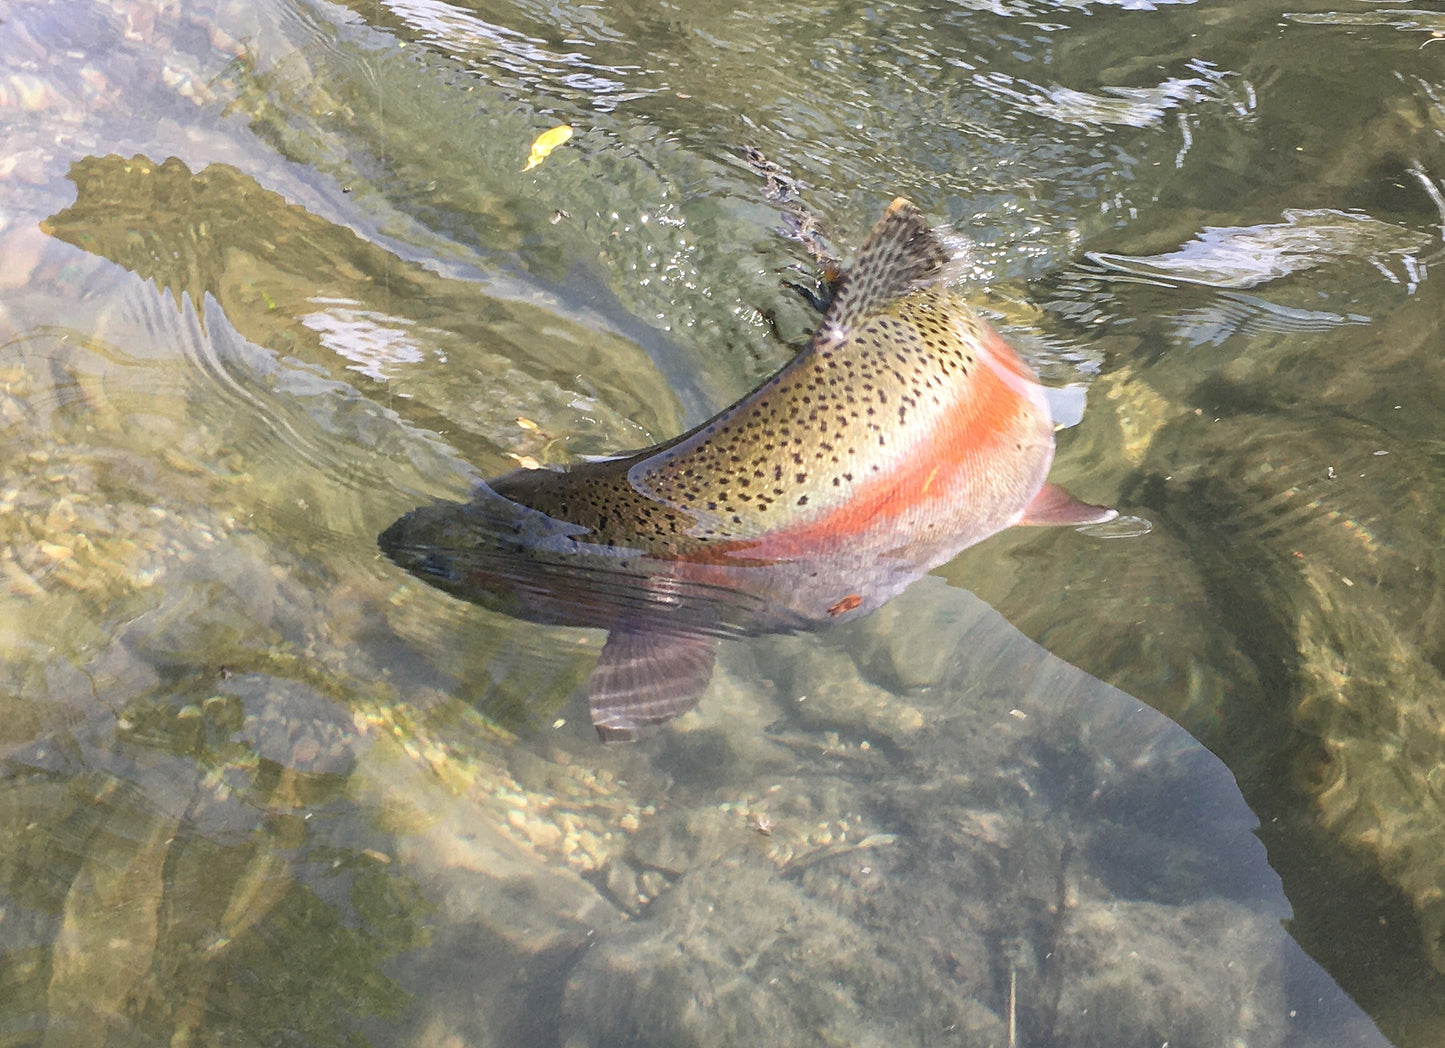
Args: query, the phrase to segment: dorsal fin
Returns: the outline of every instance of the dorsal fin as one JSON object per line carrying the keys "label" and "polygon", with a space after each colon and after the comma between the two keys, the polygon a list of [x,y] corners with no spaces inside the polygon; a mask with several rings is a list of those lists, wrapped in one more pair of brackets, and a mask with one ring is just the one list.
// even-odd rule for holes
{"label": "dorsal fin", "polygon": [[952,256],[948,248],[930,228],[923,213],[907,199],[899,197],[893,201],[868,235],[854,262],[846,272],[825,317],[819,333],[825,336],[843,336],[863,319],[911,292],[943,281]]}

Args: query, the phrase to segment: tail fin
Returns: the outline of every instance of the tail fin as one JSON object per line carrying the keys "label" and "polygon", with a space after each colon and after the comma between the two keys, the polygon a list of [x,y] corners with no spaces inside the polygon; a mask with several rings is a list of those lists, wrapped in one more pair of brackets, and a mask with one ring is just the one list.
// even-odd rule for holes
{"label": "tail fin", "polygon": [[819,331],[825,337],[845,334],[863,319],[913,291],[943,282],[953,256],[948,247],[929,226],[923,213],[904,197],[893,201],[867,237],[856,259],[846,272]]}

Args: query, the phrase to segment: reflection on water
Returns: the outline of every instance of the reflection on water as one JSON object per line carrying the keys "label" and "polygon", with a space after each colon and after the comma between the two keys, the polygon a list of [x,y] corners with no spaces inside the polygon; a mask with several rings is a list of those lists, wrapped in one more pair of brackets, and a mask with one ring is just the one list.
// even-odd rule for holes
{"label": "reflection on water", "polygon": [[[1445,111],[1434,13],[1351,1],[1308,12],[1264,2],[708,5],[127,3],[23,6],[1,19],[0,428],[4,434],[0,727],[0,1024],[15,1043],[559,1043],[1372,1044],[1440,1041],[1443,601],[1438,250]],[[845,258],[884,200],[902,192],[973,238],[974,300],[1054,381],[1088,391],[1083,421],[1060,436],[1059,476],[1155,521],[1154,534],[1128,543],[1036,532],[996,535],[878,614],[826,634],[730,644],[700,711],[635,747],[597,747],[578,700],[601,638],[514,622],[430,591],[376,556],[373,536],[405,509],[521,463],[565,463],[677,434],[773,371],[807,338],[812,259],[765,197],[741,145],[775,159]],[[577,134],[532,171],[522,170],[536,134],[565,121]]]}
{"label": "reflection on water", "polygon": [[1409,277],[1408,291],[1414,292],[1424,272],[1418,256],[1432,238],[1422,231],[1390,225],[1362,214],[1327,210],[1285,209],[1283,222],[1240,228],[1205,228],[1193,241],[1172,252],[1150,258],[1091,252],[1086,256],[1109,269],[1141,278],[1237,289],[1252,288],[1333,262],[1365,260],[1398,284],[1397,269]]}
{"label": "reflection on water", "polygon": [[[482,468],[502,469],[513,447],[552,457],[610,450],[647,435],[640,425],[675,428],[670,395],[635,346],[524,302],[497,299],[393,256],[287,202],[226,165],[213,165],[194,175],[176,158],[160,164],[111,156],[83,158],[67,171],[77,199],[43,224],[52,236],[107,257],[195,304],[212,298],[248,339],[308,363],[321,378],[358,385],[420,428],[442,433]],[[406,366],[424,344],[426,360],[447,364],[454,386],[447,400],[466,400],[465,418],[455,421],[435,413],[435,391],[417,385],[420,369]],[[536,447],[517,419],[528,418],[559,434],[557,443]],[[524,399],[513,394],[518,386],[529,389]],[[618,371],[635,379],[617,382]]]}
{"label": "reflection on water", "polygon": [[[999,72],[977,76],[975,83],[984,90],[1016,104],[1019,108],[1061,123],[1089,127],[1122,126],[1144,128],[1156,126],[1173,111],[1190,109],[1205,101],[1230,101],[1241,114],[1247,114],[1254,105],[1252,90],[1245,84],[1245,92],[1236,101],[1228,90],[1226,77],[1206,63],[1191,63],[1188,68],[1197,75],[1185,78],[1170,77],[1150,87],[1126,87],[1106,85],[1097,94],[1056,85],[1042,86]],[[1189,143],[1186,135],[1175,161],[1181,162]]]}

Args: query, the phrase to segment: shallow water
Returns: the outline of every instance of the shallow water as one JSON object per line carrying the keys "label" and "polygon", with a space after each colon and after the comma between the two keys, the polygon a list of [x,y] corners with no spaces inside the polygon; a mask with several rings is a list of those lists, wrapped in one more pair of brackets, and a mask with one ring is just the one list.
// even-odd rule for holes
{"label": "shallow water", "polygon": [[[1440,215],[1445,203],[1445,25],[1432,9],[1356,2],[1220,3],[542,4],[15,4],[0,20],[0,425],[3,429],[0,788],[0,1040],[7,1044],[1160,1044],[1439,1044],[1445,948],[1442,519]],[[765,153],[845,257],[895,193],[969,237],[969,295],[1085,413],[1061,438],[1056,479],[1153,522],[1144,538],[1016,530],[974,548],[866,621],[827,633],[729,644],[700,710],[652,739],[605,749],[592,739],[580,695],[601,638],[513,622],[428,589],[378,557],[374,536],[402,511],[506,469],[641,446],[707,417],[788,359],[811,330],[814,263],[738,147]],[[536,135],[565,122],[576,135],[523,173]]]}

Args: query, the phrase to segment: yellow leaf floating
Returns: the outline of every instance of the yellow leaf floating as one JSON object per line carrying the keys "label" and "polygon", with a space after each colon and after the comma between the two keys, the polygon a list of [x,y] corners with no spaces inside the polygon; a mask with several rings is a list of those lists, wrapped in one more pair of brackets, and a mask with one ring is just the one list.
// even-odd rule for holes
{"label": "yellow leaf floating", "polygon": [[552,151],[569,140],[573,134],[573,128],[568,125],[559,125],[548,130],[539,135],[532,144],[527,163],[523,170],[528,171],[538,166]]}

